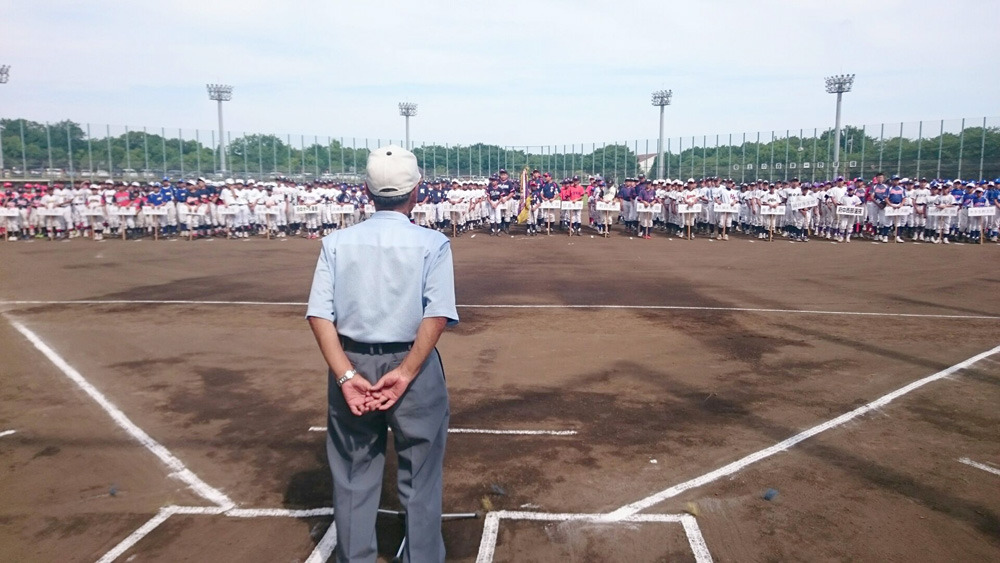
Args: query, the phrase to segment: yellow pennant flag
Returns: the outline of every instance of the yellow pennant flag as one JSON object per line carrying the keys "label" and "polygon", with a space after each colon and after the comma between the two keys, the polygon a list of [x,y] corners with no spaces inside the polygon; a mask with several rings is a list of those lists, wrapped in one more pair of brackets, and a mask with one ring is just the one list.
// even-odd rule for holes
{"label": "yellow pennant flag", "polygon": [[526,223],[528,219],[531,205],[531,200],[528,189],[528,184],[529,172],[527,166],[525,166],[522,171],[520,178],[520,187],[523,204],[516,219],[518,223]]}

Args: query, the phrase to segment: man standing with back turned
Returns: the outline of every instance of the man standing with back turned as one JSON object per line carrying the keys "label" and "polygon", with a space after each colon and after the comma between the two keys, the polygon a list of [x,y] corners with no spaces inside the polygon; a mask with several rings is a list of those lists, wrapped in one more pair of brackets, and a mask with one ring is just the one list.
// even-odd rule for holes
{"label": "man standing with back turned", "polygon": [[391,428],[398,459],[398,495],[406,516],[406,546],[402,561],[441,562],[445,557],[441,525],[442,503],[442,468],[450,411],[442,364],[435,346],[445,327],[459,322],[455,304],[452,256],[449,240],[441,233],[410,224],[409,219],[421,177],[414,154],[396,145],[373,150],[367,162],[367,188],[378,211],[368,220],[323,238],[306,315],[329,369],[327,452],[333,478],[333,496],[338,562],[375,562],[377,554],[375,527],[384,467],[387,429]]}

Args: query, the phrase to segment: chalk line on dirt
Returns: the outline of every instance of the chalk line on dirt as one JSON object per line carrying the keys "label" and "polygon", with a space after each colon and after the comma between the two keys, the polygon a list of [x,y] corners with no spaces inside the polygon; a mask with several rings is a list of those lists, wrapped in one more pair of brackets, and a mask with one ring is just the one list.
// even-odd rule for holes
{"label": "chalk line on dirt", "polygon": [[186,467],[184,463],[161,444],[155,440],[133,422],[113,403],[33,332],[18,321],[8,317],[8,321],[52,363],[88,395],[124,430],[158,458],[172,471],[171,476],[183,481],[199,496],[221,507],[230,508],[236,505],[228,496],[207,484]]}
{"label": "chalk line on dirt", "polygon": [[[494,429],[456,428],[449,428],[447,433],[458,434],[473,434],[496,435],[516,435],[535,436],[539,435],[558,436],[571,436],[579,433],[575,430],[516,430]],[[326,432],[328,427],[322,426],[312,426],[308,428],[310,432]]]}
{"label": "chalk line on dirt", "polygon": [[696,520],[693,516],[685,514],[637,514],[613,521],[608,519],[606,514],[564,513],[545,513],[501,510],[488,513],[485,519],[484,528],[476,563],[491,563],[494,556],[499,527],[501,520],[518,520],[560,522],[591,522],[597,524],[643,523],[682,523],[690,547],[697,563],[709,563],[713,561]]}
{"label": "chalk line on dirt", "polygon": [[[740,312],[782,314],[827,315],[903,318],[957,319],[978,320],[1000,320],[1000,316],[992,315],[962,315],[852,311],[807,310],[771,308],[687,306],[673,305],[619,305],[597,304],[458,304],[457,308],[476,309],[605,309],[628,310],[654,310]],[[304,307],[308,304],[303,302],[232,301],[210,300],[5,300],[0,302],[0,306],[13,305],[198,305],[225,306],[289,306]]]}
{"label": "chalk line on dirt", "polygon": [[16,433],[16,430],[7,430],[3,431],[0,431],[0,438],[11,435]]}
{"label": "chalk line on dirt", "polygon": [[885,406],[896,399],[928,384],[947,377],[999,352],[1000,345],[936,373],[913,382],[862,406],[821,424],[817,425],[765,449],[760,450],[706,474],[673,486],[635,502],[626,505],[608,514],[611,519],[622,519],[690,489],[699,487],[735,473],[752,464],[784,451],[797,444],[820,433],[840,426],[858,417]]}
{"label": "chalk line on dirt", "polygon": [[958,459],[959,462],[970,466],[990,473],[995,475],[1000,476],[1000,469],[984,464],[974,461],[966,457]]}
{"label": "chalk line on dirt", "polygon": [[99,559],[96,563],[110,563],[114,561],[174,514],[176,507],[169,506],[160,509],[158,513],[123,540]]}

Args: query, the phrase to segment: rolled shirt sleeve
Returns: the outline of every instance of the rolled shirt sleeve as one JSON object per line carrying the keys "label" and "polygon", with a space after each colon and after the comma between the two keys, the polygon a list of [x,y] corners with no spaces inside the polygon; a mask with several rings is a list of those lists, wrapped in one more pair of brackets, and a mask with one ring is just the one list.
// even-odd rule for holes
{"label": "rolled shirt sleeve", "polygon": [[320,252],[315,271],[307,309],[306,317],[314,317],[326,319],[332,322],[336,322],[334,303],[334,263],[335,257],[333,246],[327,244],[325,240]]}
{"label": "rolled shirt sleeve", "polygon": [[446,239],[429,258],[429,267],[426,274],[423,295],[423,317],[443,317],[447,319],[447,326],[455,326],[459,321],[455,300],[453,260],[450,242]]}

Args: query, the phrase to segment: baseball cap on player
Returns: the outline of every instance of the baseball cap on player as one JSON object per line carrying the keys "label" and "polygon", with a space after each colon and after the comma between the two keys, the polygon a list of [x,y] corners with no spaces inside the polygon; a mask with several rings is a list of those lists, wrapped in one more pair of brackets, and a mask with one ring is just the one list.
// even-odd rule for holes
{"label": "baseball cap on player", "polygon": [[401,147],[393,145],[389,145],[375,150],[368,156],[366,183],[369,190],[373,195],[387,197],[398,196],[408,194],[420,183],[421,175],[415,155],[411,152]]}

